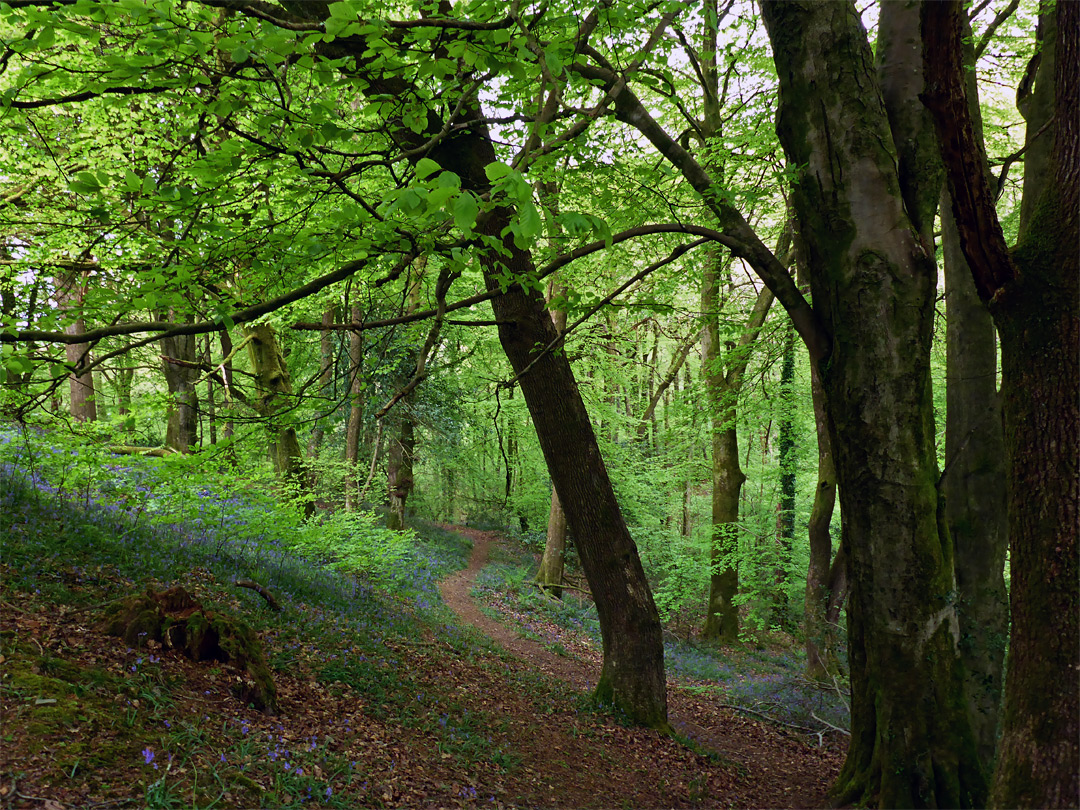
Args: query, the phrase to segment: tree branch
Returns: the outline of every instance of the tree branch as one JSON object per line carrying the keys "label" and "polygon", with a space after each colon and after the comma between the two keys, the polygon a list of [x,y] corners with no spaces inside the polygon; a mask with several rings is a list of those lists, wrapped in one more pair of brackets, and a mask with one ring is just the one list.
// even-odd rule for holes
{"label": "tree branch", "polygon": [[965,89],[962,53],[963,19],[963,3],[958,0],[923,3],[921,20],[926,88],[920,97],[932,116],[943,162],[962,250],[971,269],[980,298],[988,302],[995,301],[1016,279],[1016,274],[995,209],[996,196],[987,179],[986,158],[982,142],[976,136]]}

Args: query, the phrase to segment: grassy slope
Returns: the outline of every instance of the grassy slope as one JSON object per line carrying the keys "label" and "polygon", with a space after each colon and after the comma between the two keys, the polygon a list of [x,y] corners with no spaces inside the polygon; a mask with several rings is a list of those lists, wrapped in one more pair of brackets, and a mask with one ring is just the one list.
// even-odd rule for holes
{"label": "grassy slope", "polygon": [[[66,501],[33,477],[6,466],[0,472],[0,655],[3,736],[0,740],[0,798],[9,807],[35,806],[45,797],[68,804],[127,803],[154,806],[395,806],[406,804],[606,804],[596,785],[624,779],[629,765],[641,784],[622,783],[633,803],[693,804],[733,778],[713,762],[616,724],[563,687],[513,666],[482,638],[454,623],[436,594],[435,582],[466,563],[468,541],[434,527],[418,528],[418,545],[402,560],[393,583],[377,586],[325,568],[273,544],[268,548],[183,524],[153,525],[108,504]],[[137,590],[181,582],[207,606],[249,622],[264,641],[284,708],[280,717],[267,717],[241,705],[229,690],[234,678],[227,666],[194,663],[152,645],[131,647],[103,635],[96,626],[104,606]],[[540,621],[596,633],[586,604],[543,605],[527,596],[519,558],[492,570],[487,587]],[[699,679],[743,681],[745,676],[701,651],[671,647],[672,669]],[[238,578],[254,578],[275,593],[285,609],[274,614],[254,592],[230,586]],[[658,780],[657,758],[669,763]],[[596,757],[583,773],[581,757]],[[641,764],[625,752],[638,748]]]}

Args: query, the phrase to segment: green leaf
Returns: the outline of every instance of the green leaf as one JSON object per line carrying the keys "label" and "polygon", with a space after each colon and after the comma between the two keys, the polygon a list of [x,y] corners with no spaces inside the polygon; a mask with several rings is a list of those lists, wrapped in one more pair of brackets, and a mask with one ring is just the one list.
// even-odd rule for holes
{"label": "green leaf", "polygon": [[471,230],[479,213],[479,206],[473,194],[469,191],[465,191],[455,200],[452,211],[455,223],[458,228],[466,231]]}
{"label": "green leaf", "polygon": [[416,174],[418,179],[423,180],[440,170],[440,165],[430,158],[424,157],[419,160],[416,165]]}
{"label": "green leaf", "polygon": [[247,61],[250,56],[250,52],[246,46],[242,45],[235,47],[231,52],[230,57],[233,63],[237,64],[241,64]]}
{"label": "green leaf", "polygon": [[495,162],[486,166],[484,171],[489,181],[494,182],[510,174],[512,170],[507,164],[499,162]]}
{"label": "green leaf", "polygon": [[531,239],[540,233],[542,226],[542,221],[539,213],[534,204],[528,202],[519,207],[518,212],[520,231],[523,238],[527,239]]}

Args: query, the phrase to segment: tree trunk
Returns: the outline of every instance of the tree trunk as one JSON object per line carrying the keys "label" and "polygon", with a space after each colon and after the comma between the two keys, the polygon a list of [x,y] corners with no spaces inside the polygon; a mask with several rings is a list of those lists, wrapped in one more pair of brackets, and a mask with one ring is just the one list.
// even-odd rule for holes
{"label": "tree trunk", "polygon": [[848,619],[852,698],[852,734],[846,762],[832,794],[837,803],[872,803],[879,806],[970,807],[982,803],[986,789],[962,695],[952,551],[939,494],[929,364],[937,268],[904,209],[891,133],[865,32],[852,4],[762,2],[781,86],[777,130],[791,165],[801,167],[792,196],[807,254],[813,305],[832,340],[832,350],[821,372],[840,494],[843,540],[848,557],[851,588]]}
{"label": "tree trunk", "polygon": [[[386,528],[397,531],[405,530],[406,503],[414,485],[413,470],[415,447],[415,421],[411,409],[413,396],[411,391],[398,402],[390,420],[397,429],[391,432],[387,457],[388,512]],[[415,262],[408,282],[406,314],[413,314],[419,307],[423,276],[427,265],[426,257],[421,257]],[[417,364],[421,354],[415,347],[410,345],[400,363],[411,374],[419,374],[423,368]],[[398,386],[406,386],[410,380],[404,377],[397,382]],[[420,362],[426,363],[426,356]]]}
{"label": "tree trunk", "polygon": [[1080,385],[1080,273],[1080,110],[1080,6],[1074,3],[1045,4],[1040,13],[1040,43],[1034,91],[1024,106],[1032,159],[1025,161],[1024,202],[1017,245],[1009,252],[994,207],[994,193],[985,174],[986,157],[965,94],[963,61],[964,11],[961,2],[926,5],[922,27],[929,88],[923,99],[934,116],[960,242],[980,297],[988,303],[1000,335],[1002,407],[1008,475],[1008,527],[1011,562],[1011,630],[1001,736],[990,803],[999,807],[1075,807],[1080,805],[1080,694],[1077,689],[1077,663],[1080,658],[1080,626],[1076,608],[1080,594],[1077,539],[1080,510],[1080,411],[1076,393]]}
{"label": "tree trunk", "polygon": [[[804,614],[807,661],[806,675],[809,679],[828,681],[836,671],[834,651],[837,637],[838,608],[835,617],[829,617],[829,606],[836,596],[835,589],[830,587],[832,550],[831,524],[836,498],[837,483],[824,399],[824,392],[816,363],[811,360],[811,386],[819,459],[814,499],[808,527],[809,556]],[[846,574],[846,563],[837,552],[838,561],[833,561],[832,566],[842,565]]]}
{"label": "tree trunk", "polygon": [[[166,446],[188,454],[198,445],[198,394],[195,386],[199,372],[196,335],[181,335],[162,339],[161,344],[162,367],[170,396],[167,418]],[[175,319],[175,312],[169,311],[169,320]]]}
{"label": "tree trunk", "polygon": [[[359,506],[359,476],[358,463],[361,435],[363,427],[364,396],[363,367],[363,333],[359,331],[350,331],[348,341],[349,369],[349,392],[348,396],[349,408],[345,446],[345,458],[344,507],[346,511],[355,511]],[[359,305],[351,308],[351,321],[358,324],[362,319],[363,313]],[[377,454],[378,449],[377,445],[372,452]]]}
{"label": "tree trunk", "polygon": [[[702,332],[703,371],[712,419],[712,502],[710,560],[711,564],[710,589],[703,638],[732,643],[738,639],[739,629],[738,607],[735,603],[739,585],[737,556],[739,502],[742,485],[746,479],[740,465],[737,432],[738,400],[744,375],[755,342],[774,299],[772,292],[762,287],[737,346],[722,355],[719,343],[719,268],[722,260],[717,255],[703,274],[701,301],[705,322]],[[785,227],[779,252],[786,254],[791,232]]]}
{"label": "tree trunk", "polygon": [[[492,301],[501,343],[518,379],[556,490],[567,517],[597,609],[603,641],[603,665],[595,693],[598,700],[616,705],[633,721],[645,725],[668,728],[661,622],[636,548],[623,519],[584,404],[564,351],[537,352],[559,338],[549,312],[532,284],[524,285],[536,272],[530,255],[516,245],[510,229],[512,210],[496,206],[480,228],[483,234],[502,243],[498,252],[490,248],[480,255],[487,288],[500,293]],[[462,187],[483,195],[492,188],[483,169],[496,161],[495,149],[485,126],[478,123],[435,148],[429,156],[462,178]]]}
{"label": "tree trunk", "polygon": [[[248,338],[247,347],[256,379],[258,397],[253,401],[260,415],[265,419],[270,439],[269,449],[275,470],[284,484],[288,495],[292,497],[305,497],[308,493],[308,485],[304,473],[303,453],[294,428],[281,426],[277,421],[277,415],[290,404],[293,394],[289,373],[272,327],[264,323],[244,328]],[[314,512],[311,500],[305,499],[305,510],[309,516]]]}
{"label": "tree trunk", "polygon": [[775,572],[775,583],[776,591],[773,610],[773,624],[787,631],[793,629],[787,594],[788,570],[791,563],[794,538],[796,495],[796,444],[794,423],[795,405],[794,383],[795,373],[795,348],[796,336],[794,327],[789,321],[784,338],[781,371],[781,412],[778,422],[778,450],[780,470],[780,495],[777,518],[777,532],[778,562]]}
{"label": "tree trunk", "polygon": [[[396,531],[404,531],[406,503],[413,486],[413,465],[415,446],[415,437],[414,422],[411,414],[400,413],[397,436],[390,437],[387,461],[387,469],[389,500],[389,508],[387,516],[387,528]],[[405,407],[405,403],[399,403],[398,408]]]}
{"label": "tree trunk", "polygon": [[[77,421],[96,421],[97,417],[95,390],[95,374],[91,371],[81,371],[90,362],[90,343],[71,343],[65,345],[65,358],[68,365],[73,369],[69,375],[70,414]],[[67,276],[55,278],[57,306],[62,310],[80,309],[85,295],[87,274],[83,271],[72,270]],[[80,335],[86,331],[84,319],[80,316],[73,322],[65,327],[65,333],[69,335]]]}
{"label": "tree trunk", "polygon": [[[329,415],[331,408],[330,391],[333,381],[335,368],[333,346],[333,334],[328,327],[334,324],[336,315],[336,307],[329,307],[323,312],[321,324],[324,328],[320,333],[320,355],[319,396],[322,403],[318,406],[321,413]],[[324,425],[325,417],[320,417],[315,420],[308,442],[307,453],[309,458],[317,459],[324,440],[325,432]]]}
{"label": "tree trunk", "polygon": [[1000,398],[997,389],[996,332],[989,312],[977,295],[970,270],[963,257],[947,193],[941,210],[947,322],[946,459],[943,480],[947,518],[955,547],[961,638],[960,648],[966,671],[965,688],[969,710],[983,763],[989,769],[994,764],[1009,618],[1007,593],[1003,574],[1008,543],[1006,473],[1006,460]]}
{"label": "tree trunk", "polygon": [[[544,550],[536,576],[536,582],[548,593],[557,598],[561,598],[564,573],[565,553],[567,537],[567,520],[556,490],[553,486],[551,495],[547,528]],[[554,217],[558,214],[557,186],[551,182],[540,183],[539,189],[545,212],[550,236],[549,241],[550,253],[554,256],[557,252],[556,238],[558,234],[558,227]],[[567,318],[566,310],[555,304],[566,296],[567,288],[555,275],[549,281],[546,299],[556,333],[560,335],[565,331]]]}

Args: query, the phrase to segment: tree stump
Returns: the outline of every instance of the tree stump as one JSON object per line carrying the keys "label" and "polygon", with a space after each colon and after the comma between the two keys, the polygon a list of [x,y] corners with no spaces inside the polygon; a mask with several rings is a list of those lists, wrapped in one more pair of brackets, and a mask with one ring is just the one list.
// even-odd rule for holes
{"label": "tree stump", "polygon": [[102,627],[107,634],[122,637],[133,648],[151,638],[166,647],[175,649],[194,661],[217,661],[236,669],[240,677],[240,685],[234,690],[241,701],[253,705],[256,709],[272,713],[277,710],[275,686],[258,637],[246,624],[236,619],[206,610],[181,586],[175,586],[159,593],[149,589],[143,594],[132,596],[115,605],[106,614]]}

